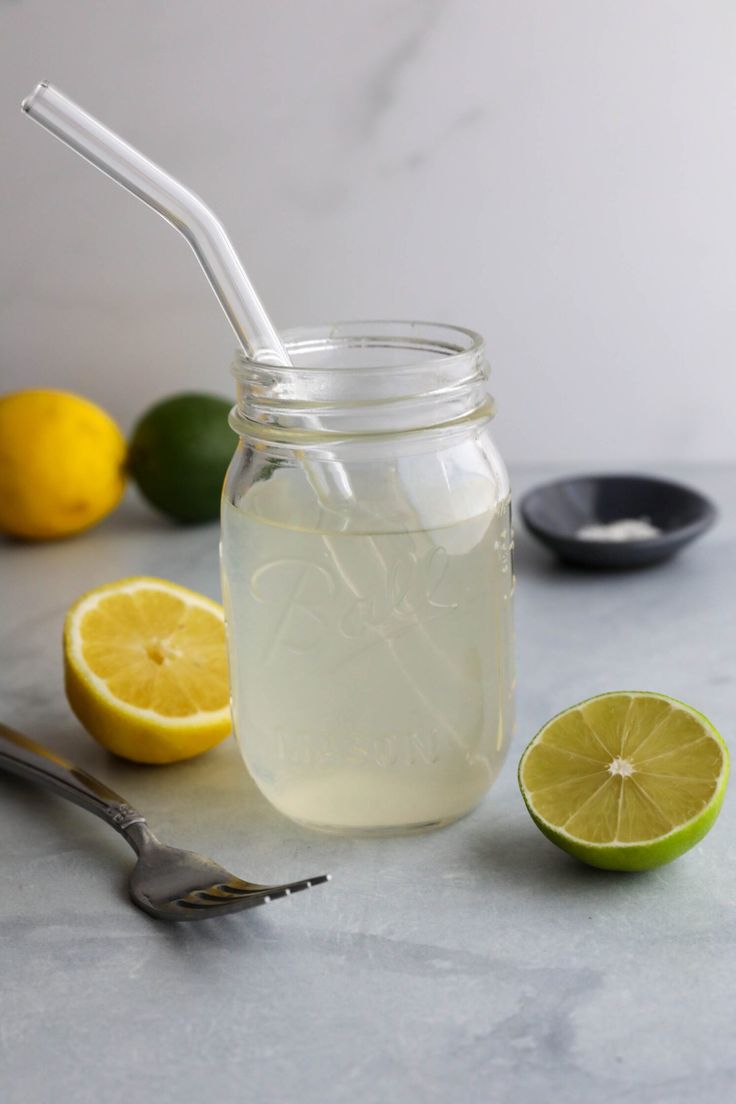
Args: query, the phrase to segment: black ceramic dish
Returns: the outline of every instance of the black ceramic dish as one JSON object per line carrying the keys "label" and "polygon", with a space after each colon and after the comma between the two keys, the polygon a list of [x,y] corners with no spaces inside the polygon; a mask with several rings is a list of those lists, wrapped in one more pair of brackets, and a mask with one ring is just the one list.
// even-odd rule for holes
{"label": "black ceramic dish", "polygon": [[[620,569],[641,567],[667,559],[706,531],[715,521],[718,512],[712,502],[701,494],[683,485],[642,475],[600,475],[564,479],[534,488],[521,500],[521,516],[531,533],[567,563],[594,568]],[[575,535],[584,526],[645,517],[662,532],[648,539],[619,542],[581,539]]]}

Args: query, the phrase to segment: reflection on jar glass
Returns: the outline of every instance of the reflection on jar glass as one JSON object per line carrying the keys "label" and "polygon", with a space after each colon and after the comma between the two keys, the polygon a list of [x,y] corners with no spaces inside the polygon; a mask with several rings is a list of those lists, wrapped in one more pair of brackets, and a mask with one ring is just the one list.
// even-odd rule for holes
{"label": "reflection on jar glass", "polygon": [[508,478],[487,429],[494,409],[486,390],[487,370],[482,339],[467,330],[429,324],[370,322],[286,333],[292,369],[256,364],[238,354],[234,365],[239,400],[231,420],[241,439],[227,477],[223,499],[222,562],[236,734],[244,759],[257,785],[274,806],[296,821],[327,830],[372,833],[406,831],[446,824],[471,810],[487,791],[502,765],[510,736],[513,686],[512,623],[513,570]]}

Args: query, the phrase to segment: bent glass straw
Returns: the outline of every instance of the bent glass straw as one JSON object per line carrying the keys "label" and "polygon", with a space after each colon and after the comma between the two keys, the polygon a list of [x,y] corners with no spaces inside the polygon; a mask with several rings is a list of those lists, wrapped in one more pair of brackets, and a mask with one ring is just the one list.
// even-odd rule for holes
{"label": "bent glass straw", "polygon": [[[28,115],[92,164],[151,207],[184,236],[194,251],[246,355],[266,363],[289,365],[290,360],[220,222],[199,198],[45,81],[41,82],[21,106]],[[338,508],[354,495],[343,465],[336,461],[324,465],[304,462],[304,470],[323,506]],[[329,539],[325,535],[325,544],[346,585],[358,595]],[[388,567],[376,540],[371,536],[370,543],[388,578]],[[313,424],[318,428],[319,420],[312,415]]]}
{"label": "bent glass straw", "polygon": [[[221,223],[201,199],[46,81],[42,81],[21,104],[26,114],[94,166],[145,203],[183,235],[193,250],[247,357],[262,363],[289,366],[291,361]],[[324,471],[320,465],[305,464],[305,471],[324,506],[353,496],[343,465],[333,462]]]}
{"label": "bent glass straw", "polygon": [[222,225],[209,208],[193,193],[44,80],[22,103],[23,110],[33,119],[89,162],[153,209],[183,235],[195,253],[247,357],[263,362],[290,365],[289,357],[265,311]]}

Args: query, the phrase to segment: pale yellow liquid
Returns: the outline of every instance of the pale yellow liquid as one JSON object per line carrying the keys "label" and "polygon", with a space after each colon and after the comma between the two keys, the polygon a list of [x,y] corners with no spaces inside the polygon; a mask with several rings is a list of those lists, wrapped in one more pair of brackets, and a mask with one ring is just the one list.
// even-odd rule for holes
{"label": "pale yellow liquid", "polygon": [[325,829],[370,832],[416,829],[447,823],[471,810],[485,794],[501,767],[510,733],[513,672],[511,614],[513,584],[508,500],[472,518],[432,530],[349,532],[291,528],[261,520],[268,495],[283,494],[286,483],[278,473],[243,500],[249,511],[227,504],[223,519],[223,586],[227,616],[235,726],[244,759],[259,788],[278,809],[295,820]]}

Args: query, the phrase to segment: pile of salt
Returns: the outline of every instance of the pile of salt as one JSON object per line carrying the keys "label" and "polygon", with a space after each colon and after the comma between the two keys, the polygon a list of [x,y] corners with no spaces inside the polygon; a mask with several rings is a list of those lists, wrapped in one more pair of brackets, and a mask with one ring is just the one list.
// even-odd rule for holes
{"label": "pile of salt", "polygon": [[607,523],[586,525],[577,530],[576,535],[579,539],[593,541],[622,542],[653,539],[661,534],[662,530],[652,524],[648,518],[640,518],[622,519]]}

